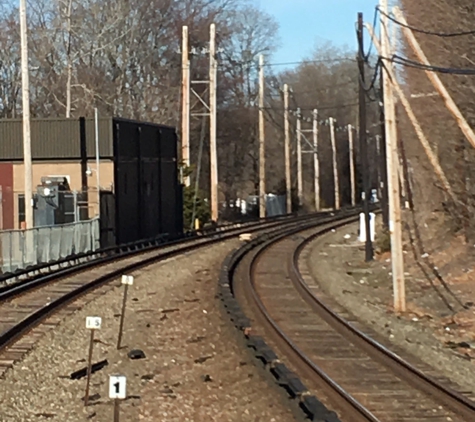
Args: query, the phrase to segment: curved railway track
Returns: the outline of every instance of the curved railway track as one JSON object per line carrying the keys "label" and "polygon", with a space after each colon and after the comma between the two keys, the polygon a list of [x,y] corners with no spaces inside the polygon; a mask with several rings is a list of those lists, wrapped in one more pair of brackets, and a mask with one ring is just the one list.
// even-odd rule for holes
{"label": "curved railway track", "polygon": [[[249,345],[257,350],[257,354],[271,369],[279,383],[285,386],[314,420],[382,422],[449,421],[475,421],[475,403],[465,394],[460,393],[448,380],[438,377],[436,371],[417,362],[417,368],[401,357],[372,338],[358,321],[322,291],[306,269],[305,261],[310,258],[305,246],[316,237],[347,223],[355,221],[355,217],[322,219],[316,228],[285,229],[271,239],[256,241],[229,258],[225,268],[231,290],[229,294],[225,291],[226,283],[221,281],[224,302],[230,302],[230,294],[242,306],[230,305],[230,313],[244,314],[251,319],[241,325],[249,339]],[[311,395],[323,397],[326,404],[338,412],[340,420]],[[291,371],[278,358],[276,351],[283,356]],[[241,314],[240,321],[247,319]],[[412,363],[417,360],[408,357]]]}
{"label": "curved railway track", "polygon": [[[118,248],[113,255],[103,251],[91,255],[91,259],[74,266],[69,263],[67,269],[55,264],[45,265],[41,272],[39,269],[26,270],[9,278],[16,278],[14,283],[4,285],[0,290],[0,376],[17,361],[32,349],[39,338],[56,325],[65,317],[114,286],[111,282],[118,279],[121,275],[162,260],[235,237],[241,234],[272,230],[284,226],[294,226],[317,217],[313,215],[294,218],[287,217],[263,222],[235,225],[202,235],[161,245],[145,243]],[[41,273],[48,270],[46,274]]]}
{"label": "curved railway track", "polygon": [[94,262],[100,265],[108,260],[116,259],[116,257],[126,257],[138,253],[142,253],[149,250],[155,250],[160,247],[173,245],[191,241],[199,238],[203,236],[207,237],[217,235],[221,233],[228,233],[246,228],[252,228],[264,224],[268,224],[272,226],[280,222],[284,222],[293,216],[287,216],[273,217],[263,221],[254,221],[242,223],[231,223],[219,226],[215,228],[209,228],[186,233],[182,235],[172,236],[165,234],[153,239],[147,239],[142,241],[105,248],[85,253],[81,253],[55,261],[42,263],[21,269],[8,273],[0,274],[0,293],[10,289],[9,285],[21,283],[29,283],[38,278],[44,279],[47,274],[51,275],[63,270],[63,274],[68,274],[68,271],[75,272],[82,268],[90,268]]}

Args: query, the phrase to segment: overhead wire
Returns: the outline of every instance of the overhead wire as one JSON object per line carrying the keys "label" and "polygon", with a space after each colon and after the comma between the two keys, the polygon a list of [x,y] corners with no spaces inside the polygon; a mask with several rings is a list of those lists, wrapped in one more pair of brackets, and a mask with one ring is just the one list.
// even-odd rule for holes
{"label": "overhead wire", "polygon": [[471,35],[475,35],[475,30],[462,31],[458,32],[448,33],[433,31],[426,30],[401,22],[394,17],[390,14],[383,12],[378,6],[376,7],[380,13],[396,24],[401,26],[412,30],[412,31],[424,34],[429,35],[440,37],[447,37],[445,38]]}
{"label": "overhead wire", "polygon": [[[359,45],[358,44],[359,51],[367,64],[369,64],[369,58],[371,55],[372,49],[374,45],[374,41],[371,37],[370,45],[367,53],[365,54],[363,50],[363,46]],[[376,28],[377,20],[379,11],[379,7],[375,7],[374,15],[373,20],[373,28]],[[357,23],[355,23],[355,28],[357,32]]]}
{"label": "overhead wire", "polygon": [[[366,97],[371,101],[377,101],[378,94],[375,89],[375,85],[378,79],[379,71],[380,66],[382,65],[380,56],[378,56],[377,62],[373,69],[374,71],[369,86],[366,86],[363,75],[359,69],[358,74],[358,82],[363,88]],[[361,43],[358,36],[358,53],[363,60],[366,66],[369,66],[370,53],[371,47],[367,54],[365,54],[362,42]],[[375,8],[375,13],[374,18],[373,27],[375,27],[379,9]],[[371,46],[375,45],[371,37]],[[372,91],[376,96],[370,96]],[[357,34],[359,29],[356,29]]]}
{"label": "overhead wire", "polygon": [[428,65],[394,54],[391,58],[387,58],[383,57],[382,59],[393,62],[393,63],[405,66],[422,70],[435,72],[440,73],[456,75],[475,75],[475,68],[461,68],[443,67]]}

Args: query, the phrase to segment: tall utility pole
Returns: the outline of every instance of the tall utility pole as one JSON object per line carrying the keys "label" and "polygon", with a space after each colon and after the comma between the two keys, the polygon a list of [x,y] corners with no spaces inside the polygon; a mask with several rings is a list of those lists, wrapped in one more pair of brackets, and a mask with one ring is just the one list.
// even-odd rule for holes
{"label": "tall utility pole", "polygon": [[297,110],[297,180],[298,200],[298,204],[300,208],[303,203],[303,184],[302,161],[302,134],[301,121],[302,117],[300,107]]}
{"label": "tall utility pole", "polygon": [[265,146],[265,122],[264,117],[265,95],[265,84],[264,61],[264,55],[260,55],[259,60],[259,218],[266,218],[266,185]]}
{"label": "tall utility pole", "polygon": [[[402,242],[401,211],[400,206],[400,198],[398,174],[398,169],[399,163],[397,146],[395,118],[395,111],[393,95],[393,88],[387,71],[383,72],[384,92],[385,124],[385,133],[387,145],[386,151],[387,155],[389,212],[389,227],[391,239],[391,255],[393,284],[394,306],[395,312],[402,312],[406,311],[405,291],[404,268]],[[381,47],[383,59],[390,57],[390,53],[388,23],[388,7],[387,0],[380,0],[381,20]],[[384,65],[391,66],[387,61]]]}
{"label": "tall utility pole", "polygon": [[99,133],[99,118],[97,106],[94,110],[95,120],[95,144],[96,166],[96,181],[98,196],[98,215],[100,212],[100,162]]}
{"label": "tall utility pole", "polygon": [[365,248],[365,259],[367,262],[373,260],[373,249],[371,237],[371,230],[369,204],[370,191],[369,182],[369,168],[368,157],[367,134],[367,126],[365,80],[364,46],[363,29],[363,14],[358,12],[358,26],[357,33],[359,49],[358,59],[359,77],[359,136],[361,163],[363,184],[363,206],[365,217],[365,231],[366,235]]}
{"label": "tall utility pole", "polygon": [[319,168],[318,145],[318,113],[317,109],[313,109],[313,137],[314,159],[314,185],[315,205],[316,212],[320,211],[320,196],[319,173]]}
{"label": "tall utility pole", "polygon": [[[190,167],[190,146],[189,142],[190,140],[190,71],[189,48],[189,42],[188,27],[183,25],[182,42],[182,134],[181,138],[182,146],[182,162],[186,167]],[[190,186],[190,176],[186,176],[184,179],[184,183],[186,186]]]}
{"label": "tall utility pole", "polygon": [[23,149],[24,169],[25,209],[25,224],[27,229],[33,228],[32,179],[31,135],[30,120],[29,78],[28,59],[27,25],[26,6],[26,0],[20,0],[20,20],[21,42],[21,57],[22,79],[22,101],[23,123]]}
{"label": "tall utility pole", "polygon": [[215,24],[211,24],[210,29],[210,74],[209,78],[210,88],[210,154],[211,180],[211,217],[214,222],[218,220],[219,205],[218,198],[218,184],[217,149],[216,139],[217,133],[217,69],[216,46],[216,28]]}
{"label": "tall utility pole", "polygon": [[[387,160],[386,146],[385,125],[385,120],[384,107],[380,107],[380,119],[381,135],[379,139],[380,147],[379,161],[381,190],[381,202],[383,226],[389,231],[389,216],[388,193],[388,178],[386,162]],[[382,97],[384,98],[384,87],[383,74],[385,68],[381,67],[380,74],[380,89]]]}
{"label": "tall utility pole", "polygon": [[287,214],[292,214],[291,182],[290,159],[290,128],[289,105],[289,87],[286,83],[284,86],[284,121],[285,139],[284,143],[285,153],[285,168],[286,190],[286,208]]}
{"label": "tall utility pole", "polygon": [[356,193],[355,178],[354,155],[353,129],[350,123],[348,126],[349,155],[350,178],[351,188],[351,203],[353,207],[356,205]]}
{"label": "tall utility pole", "polygon": [[336,145],[335,132],[335,128],[334,124],[335,122],[334,118],[330,117],[329,119],[330,127],[330,134],[332,150],[333,173],[334,179],[334,206],[335,210],[340,210],[340,203],[339,180],[338,171],[337,156]]}

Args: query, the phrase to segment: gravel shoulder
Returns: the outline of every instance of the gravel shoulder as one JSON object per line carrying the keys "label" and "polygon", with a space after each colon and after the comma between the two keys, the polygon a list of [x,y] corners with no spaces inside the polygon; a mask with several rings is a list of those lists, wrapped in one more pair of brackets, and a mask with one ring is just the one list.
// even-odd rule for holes
{"label": "gravel shoulder", "polygon": [[[332,296],[342,306],[352,313],[365,326],[365,330],[379,341],[424,370],[431,367],[439,378],[449,380],[460,386],[460,390],[470,396],[475,389],[475,370],[470,351],[472,342],[475,337],[471,323],[467,326],[457,321],[457,317],[470,316],[472,321],[475,314],[472,308],[452,316],[431,287],[429,282],[416,273],[406,274],[406,292],[408,312],[401,315],[394,314],[392,310],[392,289],[390,256],[382,256],[370,263],[364,263],[364,246],[357,241],[358,224],[351,224],[317,239],[308,245],[309,251],[306,264],[313,276],[326,293]],[[455,292],[465,301],[474,300],[468,294],[452,286]],[[467,347],[456,347],[461,341],[465,341]]]}
{"label": "gravel shoulder", "polygon": [[[25,358],[8,371],[0,382],[1,422],[52,421],[100,421],[113,420],[113,404],[108,397],[109,375],[118,374],[127,376],[127,399],[121,402],[121,420],[134,421],[257,421],[281,422],[295,420],[277,388],[271,385],[248,351],[243,349],[235,329],[223,314],[220,303],[216,296],[220,266],[225,257],[239,242],[235,240],[165,261],[134,273],[134,285],[129,289],[122,350],[116,350],[123,289],[116,280],[115,287],[86,305],[45,335]],[[82,401],[85,390],[85,379],[71,380],[68,375],[85,366],[89,337],[85,327],[85,316],[102,316],[102,328],[95,336],[93,362],[108,359],[108,366],[91,375],[90,406],[85,408]],[[131,349],[140,349],[145,353],[146,359],[132,360],[126,355]]]}

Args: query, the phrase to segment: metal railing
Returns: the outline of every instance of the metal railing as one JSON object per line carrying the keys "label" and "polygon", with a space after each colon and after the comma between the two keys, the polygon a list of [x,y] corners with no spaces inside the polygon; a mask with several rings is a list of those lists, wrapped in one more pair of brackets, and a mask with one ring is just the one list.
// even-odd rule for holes
{"label": "metal railing", "polygon": [[90,220],[67,224],[43,227],[36,227],[32,229],[24,230],[16,230],[0,231],[0,267],[2,273],[11,272],[33,265],[55,261],[79,253],[93,251],[100,248],[100,236],[99,219],[95,218]]}

